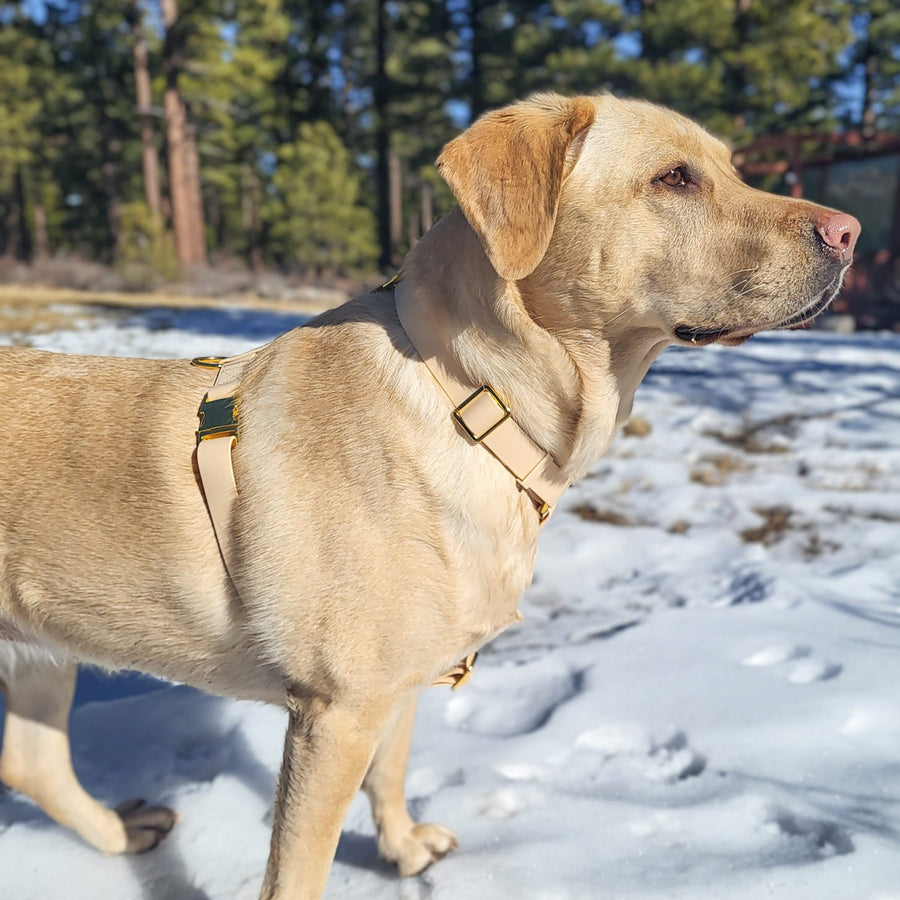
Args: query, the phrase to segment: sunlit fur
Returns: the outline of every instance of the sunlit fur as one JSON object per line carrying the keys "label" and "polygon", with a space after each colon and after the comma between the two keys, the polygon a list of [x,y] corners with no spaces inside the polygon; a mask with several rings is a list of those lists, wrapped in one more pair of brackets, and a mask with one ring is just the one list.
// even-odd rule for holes
{"label": "sunlit fur", "polygon": [[[540,525],[533,503],[489,452],[465,439],[454,423],[447,398],[421,363],[398,322],[391,291],[369,294],[273,342],[256,357],[241,386],[241,431],[233,462],[240,496],[233,519],[234,583],[223,568],[193,464],[197,407],[211,376],[183,361],[115,360],[0,350],[0,388],[5,412],[0,437],[0,635],[13,640],[0,655],[0,676],[14,717],[0,761],[2,777],[107,853],[135,846],[122,818],[85,795],[71,770],[65,731],[76,660],[142,670],[224,694],[279,703],[291,713],[263,897],[312,900],[322,892],[347,806],[362,782],[371,799],[381,853],[411,875],[456,845],[442,826],[414,824],[405,807],[403,781],[416,692],[518,618],[517,603],[531,577]],[[788,320],[837,287],[841,272],[815,237],[816,206],[754,192],[734,177],[727,148],[686,119],[642,102],[544,95],[484,117],[442,151],[440,168],[461,204],[414,247],[403,268],[402,289],[440,342],[446,367],[475,386],[488,382],[506,400],[519,424],[573,478],[581,476],[607,447],[650,363],[680,328],[729,331],[728,341]],[[658,176],[681,165],[696,173],[696,185],[685,190],[661,185]]]}

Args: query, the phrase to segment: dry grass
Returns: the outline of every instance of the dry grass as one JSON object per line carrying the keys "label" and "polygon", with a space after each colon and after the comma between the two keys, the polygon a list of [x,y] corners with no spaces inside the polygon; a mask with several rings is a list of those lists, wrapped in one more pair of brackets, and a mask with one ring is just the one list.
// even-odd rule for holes
{"label": "dry grass", "polygon": [[0,285],[0,308],[17,306],[84,305],[139,308],[154,307],[183,308],[220,308],[232,306],[241,308],[283,312],[317,313],[340,304],[348,299],[348,295],[341,291],[327,289],[311,288],[290,299],[278,300],[252,295],[225,297],[196,296],[163,292],[133,293],[110,291],[93,291],[25,285]]}
{"label": "dry grass", "polygon": [[61,308],[55,305],[37,304],[23,300],[5,302],[0,299],[0,332],[15,336],[44,333],[72,327],[78,315],[73,308]]}
{"label": "dry grass", "polygon": [[729,454],[718,454],[705,456],[699,459],[689,475],[692,482],[708,486],[720,486],[725,484],[730,476],[735,473],[750,470],[751,466],[737,456]]}

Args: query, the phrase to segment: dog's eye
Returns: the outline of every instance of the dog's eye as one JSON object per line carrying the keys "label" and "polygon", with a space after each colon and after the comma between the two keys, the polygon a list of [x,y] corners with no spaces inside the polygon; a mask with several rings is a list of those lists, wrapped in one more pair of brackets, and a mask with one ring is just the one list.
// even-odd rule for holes
{"label": "dog's eye", "polygon": [[690,183],[690,179],[684,167],[676,167],[661,175],[658,180],[670,187],[683,187]]}

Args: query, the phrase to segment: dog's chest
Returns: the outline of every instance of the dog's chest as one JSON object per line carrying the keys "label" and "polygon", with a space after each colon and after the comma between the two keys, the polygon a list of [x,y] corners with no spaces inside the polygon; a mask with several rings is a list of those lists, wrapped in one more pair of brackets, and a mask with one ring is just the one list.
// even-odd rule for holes
{"label": "dog's chest", "polygon": [[457,560],[461,589],[460,622],[468,647],[474,648],[487,642],[508,627],[521,619],[518,606],[521,596],[532,580],[537,544],[537,517],[531,505],[512,502],[508,511],[494,510],[480,521],[476,518],[460,535],[459,545],[462,551]]}

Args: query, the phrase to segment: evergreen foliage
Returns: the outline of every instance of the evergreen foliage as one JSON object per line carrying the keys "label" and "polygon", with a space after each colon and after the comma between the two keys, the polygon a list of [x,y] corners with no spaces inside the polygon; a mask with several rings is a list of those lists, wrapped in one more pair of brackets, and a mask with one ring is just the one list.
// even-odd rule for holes
{"label": "evergreen foliage", "polygon": [[[0,254],[26,258],[76,252],[135,271],[172,271],[171,206],[164,201],[161,219],[146,209],[141,153],[151,144],[159,159],[163,196],[170,192],[164,115],[165,63],[179,66],[178,86],[198,149],[206,242],[212,258],[239,257],[252,266],[275,265],[312,273],[350,273],[395,258],[453,201],[432,168],[442,144],[479,112],[540,89],[595,93],[604,90],[645,97],[673,106],[739,143],[764,133],[848,127],[897,131],[900,124],[900,13],[894,0],[410,0],[182,0],[177,21],[166,36],[160,0],[55,0],[43,3],[0,3]],[[139,26],[147,42],[153,101],[149,110],[137,110],[134,47]],[[141,143],[141,122],[154,124],[151,138]]]}

